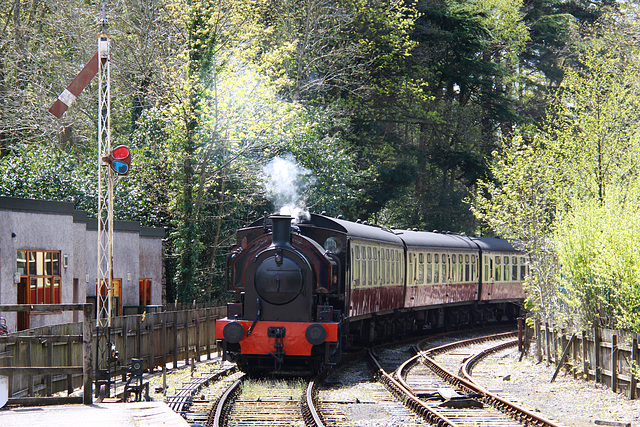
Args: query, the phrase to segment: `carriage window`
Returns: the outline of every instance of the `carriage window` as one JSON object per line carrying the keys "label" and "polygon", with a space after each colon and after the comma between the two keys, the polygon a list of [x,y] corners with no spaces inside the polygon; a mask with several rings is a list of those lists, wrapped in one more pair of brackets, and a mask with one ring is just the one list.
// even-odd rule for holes
{"label": "carriage window", "polygon": [[366,286],[367,270],[366,249],[367,248],[362,248],[361,270],[361,284],[363,287]]}
{"label": "carriage window", "polygon": [[523,281],[524,281],[527,273],[527,267],[524,256],[523,258],[522,256],[520,259],[520,280]]}
{"label": "carriage window", "polygon": [[359,261],[357,261],[356,254],[356,248],[354,245],[351,249],[352,263],[352,275],[351,279],[352,281],[352,285],[354,288],[358,287],[359,283]]}
{"label": "carriage window", "polygon": [[471,280],[473,281],[477,281],[477,265],[476,263],[477,259],[475,255],[472,255],[471,258]]}
{"label": "carriage window", "polygon": [[381,280],[382,284],[386,284],[386,278],[385,251],[383,247],[380,252],[380,260],[381,276]]}
{"label": "carriage window", "polygon": [[439,282],[439,274],[440,270],[439,261],[439,254],[434,254],[434,258],[433,275],[433,283],[436,284]]}
{"label": "carriage window", "polygon": [[442,283],[446,283],[448,279],[448,268],[447,257],[443,254],[441,258],[441,277],[440,282]]}
{"label": "carriage window", "polygon": [[512,269],[511,280],[516,281],[518,280],[518,267],[517,263],[518,259],[517,257],[512,257]]}
{"label": "carriage window", "polygon": [[503,279],[504,281],[508,281],[510,276],[509,259],[508,255],[503,258],[504,264],[504,270]]}
{"label": "carriage window", "polygon": [[394,250],[391,250],[390,253],[391,257],[390,261],[390,276],[391,282],[393,282],[395,277],[395,263]]}
{"label": "carriage window", "polygon": [[432,257],[430,253],[428,254],[427,255],[426,276],[426,283],[429,284],[432,282]]}
{"label": "carriage window", "polygon": [[465,269],[464,271],[465,277],[464,281],[469,282],[470,280],[470,259],[469,255],[465,255]]}
{"label": "carriage window", "polygon": [[495,260],[495,268],[494,279],[495,281],[499,281],[503,280],[501,279],[502,275],[501,274],[502,270],[501,261],[501,257],[496,255]]}
{"label": "carriage window", "polygon": [[418,271],[418,276],[417,280],[418,284],[423,284],[424,282],[424,254],[420,252],[419,256]]}
{"label": "carriage window", "polygon": [[372,287],[373,283],[372,279],[373,275],[372,261],[373,259],[372,252],[372,248],[368,246],[367,251],[367,285]]}
{"label": "carriage window", "polygon": [[456,255],[452,255],[454,256],[451,256],[451,267],[450,265],[451,273],[451,280],[455,282],[458,279],[457,274],[457,259]]}

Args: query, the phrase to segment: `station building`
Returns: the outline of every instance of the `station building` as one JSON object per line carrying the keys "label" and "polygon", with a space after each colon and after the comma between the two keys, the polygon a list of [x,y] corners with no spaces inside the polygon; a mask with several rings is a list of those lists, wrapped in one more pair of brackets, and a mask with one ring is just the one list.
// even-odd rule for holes
{"label": "station building", "polygon": [[[97,280],[97,219],[88,217],[85,211],[75,210],[73,203],[4,197],[0,197],[0,305],[17,304],[59,304],[95,302],[98,285]],[[163,247],[164,229],[141,227],[138,223],[126,221],[114,221],[113,244],[113,270],[114,284],[113,315],[122,315],[128,306],[160,306],[163,302]],[[64,312],[44,313],[32,312],[0,313],[0,317],[5,319],[9,332],[48,325],[81,321],[82,312]]]}

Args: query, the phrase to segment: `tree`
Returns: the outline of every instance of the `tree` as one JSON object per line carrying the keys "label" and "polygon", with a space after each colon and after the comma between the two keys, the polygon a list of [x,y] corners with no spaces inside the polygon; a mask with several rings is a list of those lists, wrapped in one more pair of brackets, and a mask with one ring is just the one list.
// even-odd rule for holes
{"label": "tree", "polygon": [[[518,238],[529,254],[533,269],[529,279],[529,300],[535,310],[548,319],[594,325],[623,325],[637,327],[636,315],[627,315],[628,310],[634,310],[638,301],[635,279],[630,279],[636,261],[624,248],[629,244],[616,229],[616,220],[626,224],[636,219],[634,212],[624,213],[638,198],[638,163],[640,148],[638,104],[640,100],[634,49],[622,48],[617,30],[596,28],[593,34],[599,36],[583,40],[581,52],[576,56],[579,67],[567,70],[543,129],[526,139],[518,138],[495,155],[496,163],[492,166],[493,180],[481,182],[472,205],[475,214],[499,233]],[[572,318],[570,309],[581,315]]]}
{"label": "tree", "polygon": [[558,297],[557,273],[558,265],[554,241],[551,237],[556,216],[559,179],[561,165],[549,162],[549,158],[545,153],[545,146],[536,140],[529,145],[520,137],[516,135],[511,144],[503,146],[502,150],[494,152],[494,161],[490,167],[492,174],[492,180],[480,181],[476,192],[471,200],[471,209],[478,219],[487,225],[501,237],[515,239],[516,247],[528,253],[530,271],[525,284],[527,295],[527,308],[548,321],[555,319],[560,311],[562,303]]}

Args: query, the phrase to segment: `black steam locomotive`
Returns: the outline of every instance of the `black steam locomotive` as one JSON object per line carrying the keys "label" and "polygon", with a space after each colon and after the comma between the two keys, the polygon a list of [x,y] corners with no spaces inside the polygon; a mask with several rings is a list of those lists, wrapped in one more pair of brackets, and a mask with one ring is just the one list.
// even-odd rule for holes
{"label": "black steam locomotive", "polygon": [[356,223],[313,213],[309,219],[292,226],[292,217],[277,215],[266,217],[237,232],[237,242],[227,260],[228,285],[234,296],[234,302],[228,304],[227,317],[216,322],[216,333],[226,358],[237,362],[240,369],[249,372],[302,368],[315,371],[325,364],[337,364],[344,348],[354,341],[369,342],[386,337],[404,335],[419,330],[458,327],[517,317],[524,296],[522,285],[528,269],[525,256],[514,248],[508,240],[408,230],[402,231],[365,223]]}

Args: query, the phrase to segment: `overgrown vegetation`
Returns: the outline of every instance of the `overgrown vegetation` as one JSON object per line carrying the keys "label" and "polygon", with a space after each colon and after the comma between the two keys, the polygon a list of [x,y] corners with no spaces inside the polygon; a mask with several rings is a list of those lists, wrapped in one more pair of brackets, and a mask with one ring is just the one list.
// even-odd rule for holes
{"label": "overgrown vegetation", "polygon": [[[277,156],[292,155],[315,179],[306,197],[309,209],[394,225],[518,237],[529,256],[528,307],[547,319],[639,330],[635,248],[638,145],[637,12],[632,5],[606,0],[594,2],[542,0],[302,0],[128,0],[108,5],[113,71],[112,140],[130,145],[134,152],[132,172],[117,183],[116,217],[167,228],[168,299],[222,302],[223,261],[235,229],[274,209],[262,184],[263,166]],[[0,0],[0,195],[73,201],[79,209],[95,212],[97,83],[94,79],[60,121],[45,111],[95,52],[100,7],[96,2]]]}

